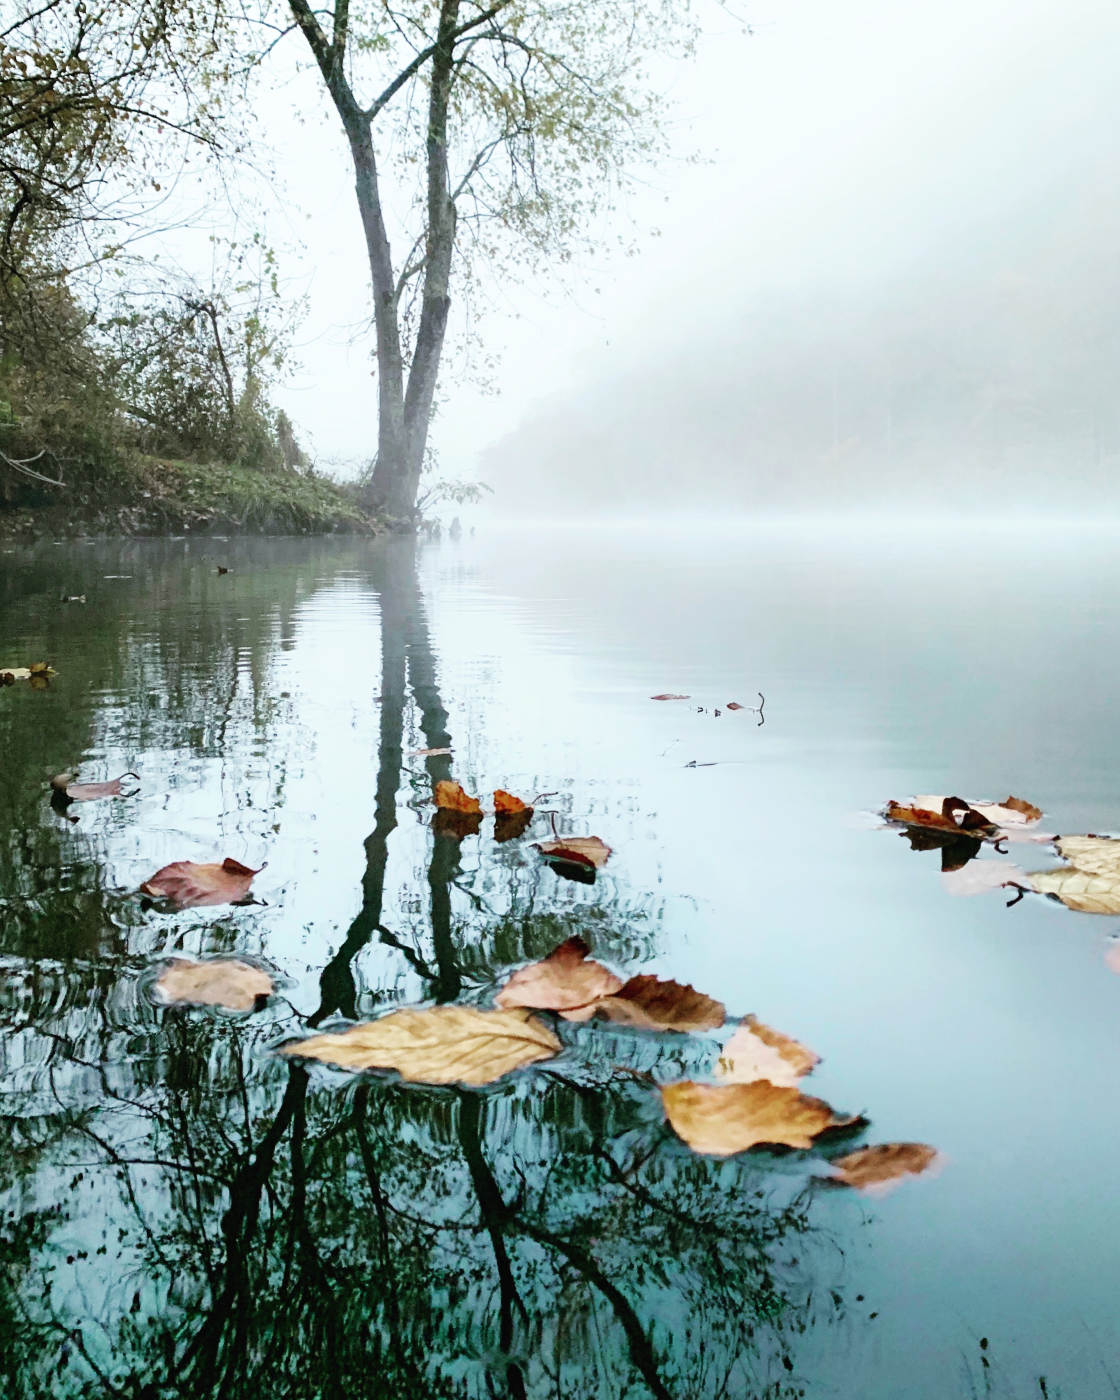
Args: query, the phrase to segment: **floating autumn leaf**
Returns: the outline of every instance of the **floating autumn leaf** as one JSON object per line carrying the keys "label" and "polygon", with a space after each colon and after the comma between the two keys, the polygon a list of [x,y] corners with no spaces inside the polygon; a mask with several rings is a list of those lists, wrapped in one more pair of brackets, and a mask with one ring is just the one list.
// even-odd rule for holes
{"label": "floating autumn leaf", "polygon": [[832,1160],[833,1175],[829,1179],[839,1184],[873,1194],[882,1194],[896,1186],[907,1176],[917,1176],[929,1170],[939,1159],[939,1153],[928,1145],[917,1143],[891,1143],[864,1147],[844,1156]]}
{"label": "floating autumn leaf", "polygon": [[103,783],[79,783],[72,781],[74,774],[59,774],[49,780],[54,798],[63,799],[67,802],[83,802],[118,796],[133,796],[135,792],[124,793],[122,786],[124,779],[131,778],[139,781],[139,775],[129,770],[116,779]]}
{"label": "floating autumn leaf", "polygon": [[1120,839],[1089,835],[1058,837],[1055,842],[1060,853],[1070,861],[1070,865],[1049,871],[1031,873],[1025,877],[1026,888],[1054,897],[1074,911],[1110,915],[1120,913]]}
{"label": "floating autumn leaf", "polygon": [[498,813],[495,818],[494,829],[494,840],[498,843],[503,843],[518,838],[523,835],[530,825],[533,814],[533,808],[527,808],[523,812],[507,815]]}
{"label": "floating autumn leaf", "polygon": [[568,1020],[584,1021],[599,1013],[614,1023],[649,1030],[669,1030],[694,1033],[715,1029],[723,1025],[726,1013],[724,1005],[688,985],[646,974],[632,977],[614,993],[584,1007],[560,1013]]}
{"label": "floating autumn leaf", "polygon": [[372,1022],[354,1025],[341,1032],[320,1034],[280,1047],[280,1053],[301,1058],[312,1058],[347,1069],[394,1069],[406,1080],[425,1083],[482,1085],[495,1081],[511,1071],[554,1056],[563,1047],[549,1027],[522,1009],[486,1010],[452,1005],[420,1010],[407,1009],[391,1012]]}
{"label": "floating autumn leaf", "polygon": [[725,707],[728,711],[737,711],[746,708],[738,702],[733,701],[727,703]]}
{"label": "floating autumn leaf", "polygon": [[585,1007],[619,991],[623,985],[622,980],[598,961],[588,960],[589,946],[577,935],[560,944],[544,959],[514,973],[497,994],[495,1001],[499,1007],[525,1007],[565,1012]]}
{"label": "floating autumn leaf", "polygon": [[498,789],[493,792],[495,816],[513,816],[532,812],[533,808],[522,800],[504,790]]}
{"label": "floating autumn leaf", "polygon": [[473,815],[482,813],[480,803],[465,792],[459,783],[448,779],[444,779],[436,782],[433,795],[435,804],[439,809]]}
{"label": "floating autumn leaf", "polygon": [[447,756],[453,754],[453,749],[449,747],[436,747],[432,748],[423,748],[410,751],[410,756],[422,756],[426,757]]}
{"label": "floating autumn leaf", "polygon": [[478,833],[481,827],[482,815],[481,811],[472,813],[440,808],[435,812],[432,822],[433,829],[437,835],[459,840]]}
{"label": "floating autumn leaf", "polygon": [[688,695],[672,693],[663,693],[649,697],[655,701],[673,701],[686,700],[692,698]]}
{"label": "floating autumn leaf", "polygon": [[535,844],[538,851],[548,860],[582,866],[597,870],[603,867],[611,854],[611,848],[595,835],[588,837],[564,837]]}
{"label": "floating autumn leaf", "polygon": [[260,1006],[275,989],[271,977],[260,968],[236,959],[215,958],[199,962],[176,957],[166,965],[152,986],[154,991],[165,1003],[220,1006],[234,1011],[250,1011]]}
{"label": "floating autumn leaf", "polygon": [[839,1117],[825,1101],[801,1094],[795,1087],[775,1085],[765,1079],[747,1083],[733,1083],[719,1086],[683,1081],[660,1087],[666,1115],[675,1132],[694,1152],[725,1157],[763,1144],[806,1149],[825,1132],[861,1125],[861,1116]]}
{"label": "floating autumn leaf", "polygon": [[196,863],[192,861],[178,861],[165,866],[140,886],[141,892],[155,898],[166,897],[180,908],[236,903],[247,898],[252,879],[259,870],[252,869],[231,858],[227,858],[221,863]]}
{"label": "floating autumn leaf", "polygon": [[963,830],[981,838],[992,838],[998,834],[998,827],[971,807],[966,800],[955,797],[924,797],[912,799],[909,804],[901,804],[891,800],[883,813],[887,819],[912,827],[927,828],[959,835]]}
{"label": "floating autumn leaf", "polygon": [[756,1017],[748,1016],[721,1050],[716,1069],[716,1076],[728,1083],[748,1083],[765,1079],[776,1085],[793,1086],[813,1069],[820,1057],[806,1046],[758,1021]]}

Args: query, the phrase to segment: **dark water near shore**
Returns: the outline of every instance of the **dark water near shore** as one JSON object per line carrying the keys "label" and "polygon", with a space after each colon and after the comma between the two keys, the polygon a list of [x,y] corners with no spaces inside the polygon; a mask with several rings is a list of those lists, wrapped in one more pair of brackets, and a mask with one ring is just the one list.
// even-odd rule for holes
{"label": "dark water near shore", "polygon": [[[1120,980],[1107,961],[1120,920],[1074,914],[1044,898],[954,897],[938,860],[859,815],[919,791],[1035,800],[1055,833],[1120,830],[1116,700],[1120,667],[1120,566],[1111,533],[998,532],[939,537],[789,528],[708,536],[604,532],[502,533],[442,546],[336,541],[66,543],[0,552],[0,667],[48,658],[59,672],[48,690],[0,689],[0,1375],[12,1397],[674,1397],[1113,1397],[1120,1394],[1120,1195]],[[696,1157],[666,1129],[655,1090],[622,1068],[709,1074],[722,1037],[654,1038],[602,1027],[565,1028],[562,1056],[480,1092],[314,1070],[275,1057],[269,1047],[311,1025],[429,1001],[484,1002],[512,968],[579,931],[618,970],[675,977],[800,1038],[825,1057],[807,1088],[872,1120],[863,1141],[924,1140],[945,1153],[944,1169],[876,1200],[816,1185],[828,1152]],[[543,814],[520,842],[432,834],[431,778],[451,775],[472,792],[544,793],[562,831],[599,834],[615,852],[593,886],[562,880],[530,848],[550,832]],[[142,977],[161,955],[250,952],[276,970],[283,988],[265,1011],[245,1018],[152,1007]],[[257,867],[259,905],[168,913],[143,906],[133,891],[167,861],[230,857]],[[89,781],[137,770],[140,796],[51,811],[46,780],[74,767]],[[765,692],[765,719],[713,710]],[[1056,864],[1050,851],[1011,851],[1029,869]],[[424,760],[408,751],[446,744],[455,757]],[[662,691],[688,692],[692,703],[652,704]]]}

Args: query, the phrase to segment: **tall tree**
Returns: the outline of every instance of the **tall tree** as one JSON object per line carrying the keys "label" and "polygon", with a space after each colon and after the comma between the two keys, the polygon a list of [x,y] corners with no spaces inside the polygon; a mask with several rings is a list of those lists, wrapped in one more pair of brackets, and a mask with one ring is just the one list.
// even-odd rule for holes
{"label": "tall tree", "polygon": [[612,199],[637,162],[647,160],[659,143],[656,97],[646,84],[645,63],[650,55],[682,54],[693,40],[689,0],[334,0],[333,7],[313,9],[308,0],[287,0],[295,22],[308,44],[348,142],[370,270],[378,373],[378,451],[369,489],[370,505],[400,519],[413,515],[448,324],[453,274],[461,279],[473,254],[499,261],[516,247],[519,257],[548,254],[565,258],[592,233],[594,216]]}

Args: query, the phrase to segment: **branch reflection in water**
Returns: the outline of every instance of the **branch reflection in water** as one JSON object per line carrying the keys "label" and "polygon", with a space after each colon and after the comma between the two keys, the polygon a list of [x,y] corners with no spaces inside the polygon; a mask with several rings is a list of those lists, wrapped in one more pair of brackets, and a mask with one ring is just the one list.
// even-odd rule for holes
{"label": "branch reflection in water", "polygon": [[[835,1244],[813,1228],[804,1177],[765,1155],[718,1161],[691,1154],[668,1130],[636,1060],[687,1070],[684,1038],[643,1039],[623,1030],[584,1027],[578,1066],[560,1060],[479,1091],[414,1087],[384,1076],[349,1077],[282,1061],[269,1053],[279,1034],[366,1014],[395,993],[363,985],[361,952],[378,943],[439,1003],[481,999],[515,964],[591,927],[597,952],[622,964],[649,932],[609,883],[561,897],[554,873],[501,852],[480,895],[463,869],[462,839],[419,824],[419,800],[453,768],[449,754],[430,755],[411,777],[402,760],[405,734],[418,725],[426,748],[453,748],[411,545],[391,545],[371,565],[382,618],[379,765],[359,910],[319,978],[319,1005],[301,1022],[282,1004],[243,1020],[148,1006],[136,991],[138,958],[153,946],[122,920],[124,948],[109,970],[90,961],[82,997],[56,995],[62,982],[41,966],[7,997],[6,1019],[52,1046],[21,1105],[9,1099],[0,1164],[5,1209],[0,1314],[7,1393],[18,1396],[209,1397],[513,1397],[797,1395],[796,1337],[842,1313]],[[415,838],[408,888],[392,892],[397,927],[386,920],[390,838],[406,820]],[[100,918],[108,925],[115,896],[100,889]]]}

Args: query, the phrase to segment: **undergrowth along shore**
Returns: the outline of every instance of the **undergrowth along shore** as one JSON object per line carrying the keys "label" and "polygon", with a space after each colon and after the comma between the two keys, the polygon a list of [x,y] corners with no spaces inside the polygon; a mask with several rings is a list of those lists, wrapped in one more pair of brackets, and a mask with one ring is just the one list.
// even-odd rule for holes
{"label": "undergrowth along shore", "polygon": [[0,537],[62,537],[87,534],[154,535],[183,532],[269,534],[381,533],[386,526],[359,506],[355,489],[311,473],[283,469],[263,471],[234,465],[200,463],[138,455],[111,464],[98,463],[96,469],[73,465],[67,468],[61,486],[26,480],[12,499],[0,496]]}

